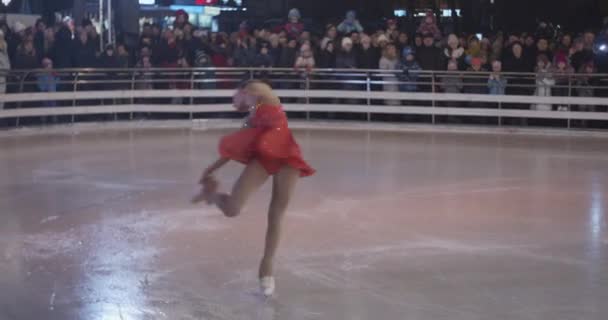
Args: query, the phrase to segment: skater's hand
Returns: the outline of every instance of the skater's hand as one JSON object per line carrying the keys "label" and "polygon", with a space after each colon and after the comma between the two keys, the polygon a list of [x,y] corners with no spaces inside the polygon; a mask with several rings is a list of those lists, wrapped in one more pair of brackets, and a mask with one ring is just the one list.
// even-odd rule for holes
{"label": "skater's hand", "polygon": [[211,177],[213,172],[212,168],[207,168],[203,173],[200,180],[199,179],[199,184],[203,185],[205,182],[206,181]]}

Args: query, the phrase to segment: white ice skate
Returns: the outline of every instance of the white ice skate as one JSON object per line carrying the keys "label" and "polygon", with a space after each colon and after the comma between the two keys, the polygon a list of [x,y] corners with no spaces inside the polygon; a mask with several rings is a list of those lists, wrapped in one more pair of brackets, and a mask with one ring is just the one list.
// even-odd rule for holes
{"label": "white ice skate", "polygon": [[273,295],[275,290],[275,281],[274,277],[270,276],[265,276],[267,277],[262,277],[260,280],[260,288],[262,292],[262,293],[265,297],[269,297]]}

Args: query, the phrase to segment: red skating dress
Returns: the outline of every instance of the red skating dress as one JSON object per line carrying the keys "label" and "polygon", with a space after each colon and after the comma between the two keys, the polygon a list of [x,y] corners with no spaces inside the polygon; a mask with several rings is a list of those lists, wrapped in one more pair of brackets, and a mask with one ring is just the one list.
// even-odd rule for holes
{"label": "red skating dress", "polygon": [[299,170],[301,178],[312,175],[316,172],[302,158],[300,149],[288,127],[287,117],[281,106],[261,105],[252,110],[246,127],[221,139],[219,149],[221,156],[244,164],[248,164],[255,159],[265,168],[269,175],[277,173],[283,166],[288,165]]}

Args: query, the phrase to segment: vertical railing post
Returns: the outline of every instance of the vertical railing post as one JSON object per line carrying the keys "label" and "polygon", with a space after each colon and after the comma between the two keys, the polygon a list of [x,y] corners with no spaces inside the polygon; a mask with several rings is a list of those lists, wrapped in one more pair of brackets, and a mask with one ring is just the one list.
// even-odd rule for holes
{"label": "vertical railing post", "polygon": [[[75,107],[77,98],[76,96],[77,94],[77,90],[79,78],[79,72],[75,72],[75,76],[73,82],[74,80],[73,87],[73,93],[74,97],[72,106]],[[75,121],[75,114],[72,114],[71,117],[71,123],[73,124]]]}
{"label": "vertical railing post", "polygon": [[370,122],[371,122],[371,111],[368,110],[371,109],[371,77],[369,72],[367,72],[366,75],[366,82],[367,102],[368,109],[367,116],[367,121]]}
{"label": "vertical railing post", "polygon": [[308,72],[306,72],[305,83],[305,92],[304,90],[307,109],[306,112],[306,118],[308,122],[310,119],[310,100],[309,96],[310,84],[310,73]]}
{"label": "vertical railing post", "polygon": [[[134,110],[135,106],[135,99],[136,79],[137,73],[136,71],[132,71],[131,82],[131,110]],[[129,116],[131,121],[133,120],[133,111],[131,111]]]}
{"label": "vertical railing post", "polygon": [[[572,79],[573,75],[570,74],[568,78],[568,98],[572,97]],[[569,130],[571,127],[571,115],[570,110],[571,112],[571,106],[569,102],[567,111],[568,113],[567,126]]]}
{"label": "vertical railing post", "polygon": [[435,110],[434,110],[436,105],[435,96],[436,91],[435,88],[435,74],[433,70],[431,73],[431,81],[432,89],[431,87],[432,97],[432,109],[433,107],[432,114],[432,124],[434,124],[436,123],[435,114]]}

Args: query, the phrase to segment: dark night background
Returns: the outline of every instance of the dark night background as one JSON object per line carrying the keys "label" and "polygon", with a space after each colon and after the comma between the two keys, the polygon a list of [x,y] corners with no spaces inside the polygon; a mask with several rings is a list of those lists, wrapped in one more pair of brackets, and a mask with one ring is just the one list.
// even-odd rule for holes
{"label": "dark night background", "polygon": [[[449,0],[442,1],[463,9],[463,16],[461,23],[465,31],[473,32],[478,31],[482,18],[495,14],[495,24],[498,29],[518,31],[534,28],[538,19],[550,21],[572,31],[580,31],[586,28],[600,28],[603,16],[608,16],[608,0],[495,0],[494,6],[490,5],[490,0]],[[319,19],[322,21],[341,18],[347,9],[355,9],[363,20],[377,20],[383,18],[391,17],[394,9],[399,8],[432,8],[437,1],[413,0],[314,0],[244,0],[245,4],[250,9],[244,18],[284,18],[289,8],[296,7],[300,9],[304,17]],[[72,7],[74,0],[29,0],[32,12],[39,13],[50,12]],[[14,0],[11,4],[11,8],[19,8],[23,0]],[[168,5],[172,0],[157,0]],[[134,0],[118,0],[122,1],[136,1]]]}

